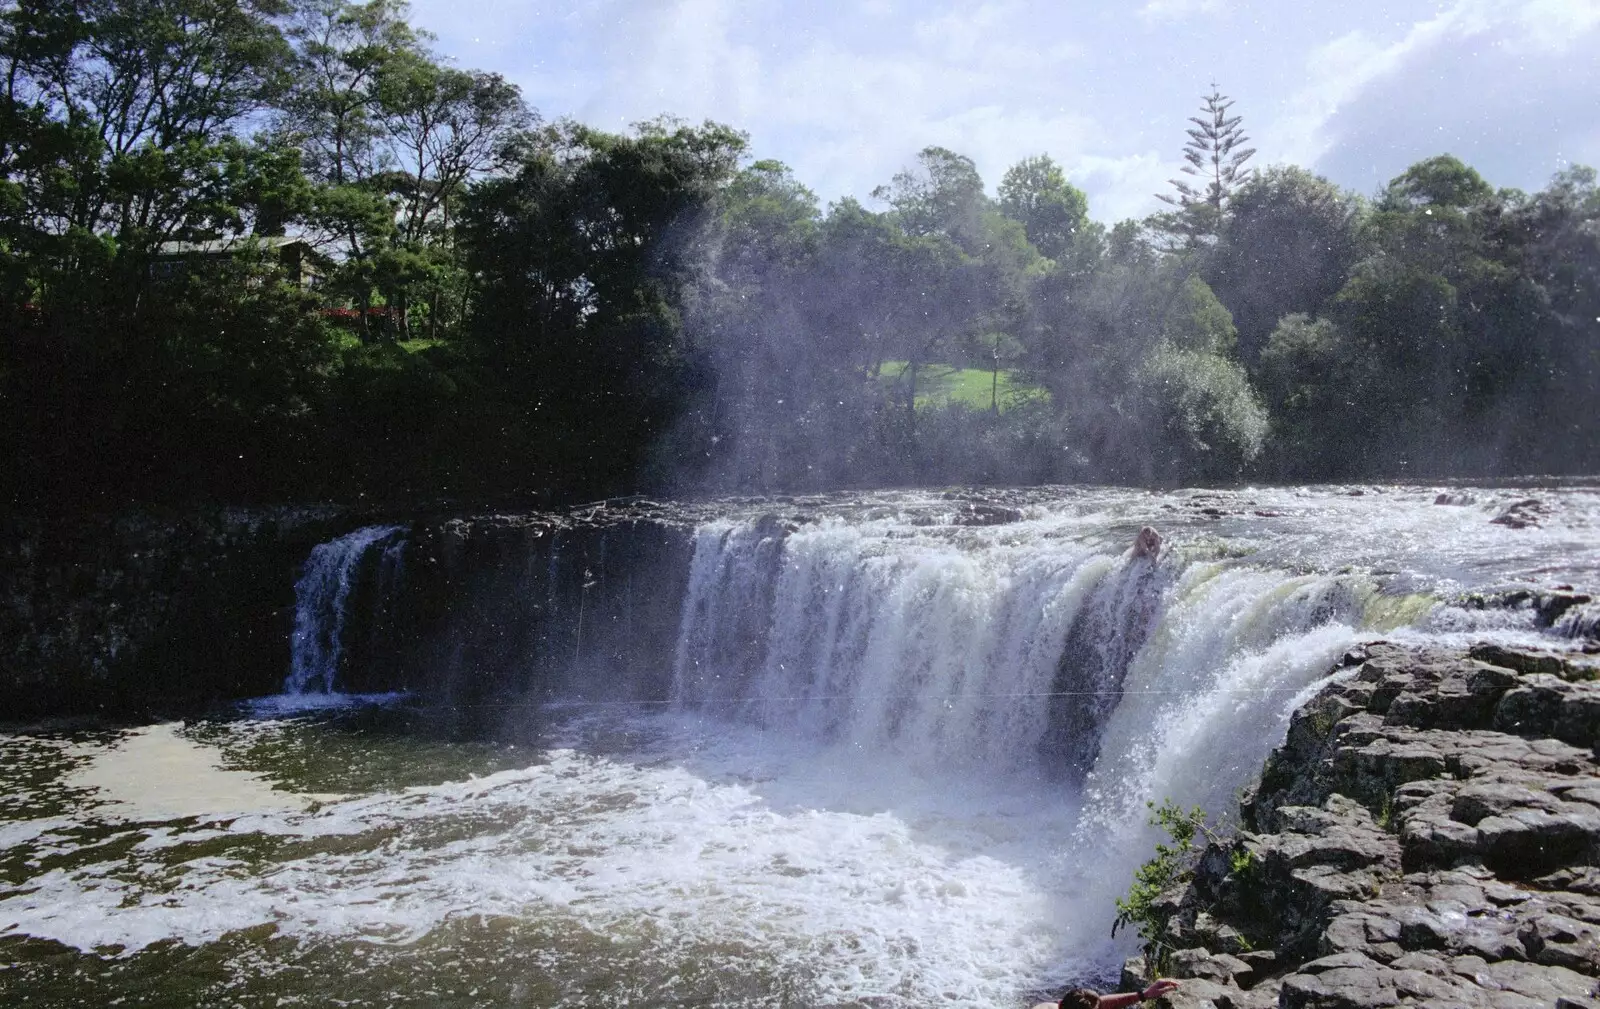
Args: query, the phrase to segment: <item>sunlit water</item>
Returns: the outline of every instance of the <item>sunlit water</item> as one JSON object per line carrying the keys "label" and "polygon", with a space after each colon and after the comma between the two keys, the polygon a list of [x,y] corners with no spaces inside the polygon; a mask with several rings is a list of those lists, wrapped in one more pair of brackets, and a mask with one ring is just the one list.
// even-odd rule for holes
{"label": "sunlit water", "polygon": [[[232,717],[117,732],[0,735],[0,1002],[9,1005],[717,1005],[1006,1006],[1074,978],[1105,979],[1131,945],[1109,936],[1114,901],[1151,845],[1144,803],[1168,797],[1224,814],[1282,732],[1288,714],[1353,643],[1377,636],[1563,644],[1526,610],[1476,609],[1463,593],[1514,586],[1600,588],[1600,493],[1580,486],[1526,490],[1433,488],[1290,489],[1162,494],[1098,491],[1019,494],[1023,521],[974,529],[942,521],[956,507],[930,495],[877,495],[780,508],[822,517],[778,541],[744,506],[699,529],[668,703],[529,707],[519,745],[452,737],[417,698],[303,694],[256,701]],[[1129,557],[1126,544],[1148,522],[1170,540],[1159,565]],[[1539,525],[1516,529],[1489,521],[1528,497],[1540,501]],[[318,591],[335,600],[350,554],[327,550]],[[327,670],[338,637],[310,616],[296,632],[316,641]]]}

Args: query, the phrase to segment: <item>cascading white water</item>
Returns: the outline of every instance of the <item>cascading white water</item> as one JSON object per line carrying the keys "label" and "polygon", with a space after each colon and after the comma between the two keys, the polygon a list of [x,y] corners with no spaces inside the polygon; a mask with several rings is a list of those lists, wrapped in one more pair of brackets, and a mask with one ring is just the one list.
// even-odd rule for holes
{"label": "cascading white water", "polygon": [[363,561],[371,550],[381,547],[378,601],[388,597],[400,575],[402,526],[369,526],[313,548],[296,583],[296,616],[291,642],[291,667],[283,689],[286,694],[331,693],[335,688],[349,614],[349,603]]}
{"label": "cascading white water", "polygon": [[[1449,585],[1448,579],[1350,568],[1318,571],[1305,555],[1325,546],[1310,536],[1304,546],[1274,535],[1258,550],[1219,540],[1207,531],[1177,535],[1158,561],[1133,556],[1128,516],[1041,509],[1024,521],[998,528],[970,529],[890,517],[826,518],[784,536],[768,522],[722,520],[699,529],[677,653],[673,700],[683,709],[754,724],[776,739],[794,740],[922,780],[1054,781],[1054,800],[1073,817],[1052,886],[1076,919],[1109,922],[1114,903],[1153,844],[1146,803],[1168,799],[1224,817],[1282,733],[1289,716],[1352,644],[1398,625],[1436,619],[1444,631],[1465,619],[1479,634],[1490,624],[1413,589]],[[1090,960],[1110,957],[1103,933],[1070,944]],[[1439,517],[1415,510],[1390,520],[1414,523]],[[1518,628],[1532,629],[1525,614],[1503,616]],[[1442,552],[1432,561],[1444,567],[1456,559]]]}
{"label": "cascading white water", "polygon": [[[924,769],[959,767],[989,771],[1088,770],[1103,745],[1116,739],[1101,732],[1125,702],[1125,676],[1165,702],[1188,704],[1217,690],[1243,690],[1223,683],[1231,662],[1270,647],[1286,635],[1305,636],[1337,620],[1349,642],[1359,617],[1348,579],[1312,579],[1191,561],[1175,551],[1158,561],[1120,552],[1099,538],[1069,539],[1047,519],[1000,532],[950,529],[914,531],[904,525],[827,520],[782,537],[751,524],[715,523],[699,530],[677,657],[674,700],[680,705],[736,714],[774,730],[904,760]],[[1299,669],[1257,674],[1260,703],[1277,707],[1328,662],[1327,648],[1318,648]]]}

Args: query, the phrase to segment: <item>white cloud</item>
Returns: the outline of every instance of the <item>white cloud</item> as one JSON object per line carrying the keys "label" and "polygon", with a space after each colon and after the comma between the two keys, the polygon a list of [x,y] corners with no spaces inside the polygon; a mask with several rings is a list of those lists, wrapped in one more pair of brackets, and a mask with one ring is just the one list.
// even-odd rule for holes
{"label": "white cloud", "polygon": [[1165,23],[1183,20],[1198,15],[1219,13],[1224,7],[1222,0],[1148,0],[1138,12],[1138,16],[1147,24]]}
{"label": "white cloud", "polygon": [[[1318,116],[1306,118],[1302,159],[1345,184],[1370,191],[1421,158],[1448,152],[1463,158],[1494,184],[1539,189],[1562,164],[1591,157],[1600,128],[1600,105],[1592,97],[1600,87],[1600,66],[1591,55],[1600,34],[1600,18],[1588,18],[1572,4],[1462,2],[1435,19],[1417,25],[1397,44],[1378,48],[1349,72],[1348,83]],[[1559,36],[1547,30],[1561,5],[1566,29]],[[1326,69],[1332,75],[1342,72],[1335,62]]]}
{"label": "white cloud", "polygon": [[[1461,58],[1481,58],[1482,51],[1497,48],[1528,55],[1563,51],[1600,26],[1600,0],[1532,0],[1520,4],[1495,0],[1460,0],[1429,18],[1413,23],[1397,40],[1384,41],[1363,30],[1349,32],[1313,50],[1306,59],[1306,83],[1282,104],[1280,114],[1260,131],[1261,145],[1288,163],[1313,164],[1326,155],[1338,138],[1328,128],[1337,115],[1366,93],[1396,79],[1409,66],[1426,59],[1442,47],[1465,42],[1471,43]],[[1407,92],[1394,94],[1396,103],[1415,102],[1417,95]]]}
{"label": "white cloud", "polygon": [[1152,152],[1118,157],[1088,154],[1077,157],[1063,167],[1073,183],[1090,194],[1092,216],[1102,221],[1111,222],[1144,215],[1152,209],[1155,193],[1171,190],[1168,181],[1177,171],[1173,162]]}
{"label": "white cloud", "polygon": [[[1264,160],[1351,166],[1350,150],[1386,168],[1403,145],[1385,123],[1442,137],[1481,131],[1482,111],[1437,95],[1444,78],[1458,85],[1473,58],[1491,60],[1500,105],[1533,93],[1550,102],[1549,55],[1564,52],[1569,65],[1593,49],[1600,26],[1600,0],[1388,0],[1291,8],[1264,0],[1148,0],[1132,9],[1153,30],[1129,34],[1127,13],[1085,0],[930,0],[914,5],[891,0],[809,8],[773,0],[593,0],[556,6],[519,0],[414,0],[417,17],[463,65],[499,70],[518,82],[547,118],[570,115],[610,130],[667,112],[691,120],[714,118],[749,131],[756,155],[783,159],[825,200],[867,193],[932,143],[973,156],[992,188],[1008,165],[1027,155],[1048,151],[1089,194],[1096,217],[1111,219],[1156,209],[1153,196],[1176,170],[1183,119],[1214,74],[1235,98]],[[1543,165],[1550,143],[1574,161],[1588,157],[1597,139],[1575,98],[1555,115],[1512,115],[1506,157]],[[1518,143],[1541,130],[1549,134],[1537,152]],[[1423,128],[1411,109],[1429,96]],[[1158,29],[1182,19],[1182,31]]]}
{"label": "white cloud", "polygon": [[1434,17],[1414,24],[1398,41],[1385,43],[1360,30],[1350,32],[1312,51],[1306,62],[1306,83],[1284,105],[1281,114],[1264,128],[1259,139],[1283,161],[1295,164],[1312,164],[1325,153],[1331,141],[1324,128],[1339,109],[1376,80],[1400,67],[1411,55],[1450,32],[1458,30],[1470,17],[1470,1],[1445,10]]}
{"label": "white cloud", "polygon": [[1532,49],[1563,51],[1577,43],[1600,26],[1600,0],[1530,0],[1522,8],[1516,19],[1521,37],[1513,40],[1513,45]]}

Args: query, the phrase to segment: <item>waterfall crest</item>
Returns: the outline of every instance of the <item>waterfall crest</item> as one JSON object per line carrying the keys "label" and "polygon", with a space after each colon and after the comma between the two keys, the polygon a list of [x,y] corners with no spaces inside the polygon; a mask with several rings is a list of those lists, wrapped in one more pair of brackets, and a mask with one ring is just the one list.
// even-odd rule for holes
{"label": "waterfall crest", "polygon": [[[715,522],[699,529],[676,654],[673,700],[680,708],[697,708],[867,753],[891,754],[916,766],[1000,771],[1041,770],[1076,781],[1095,780],[1103,748],[1114,763],[1129,763],[1142,746],[1160,746],[1148,727],[1172,721],[1171,711],[1192,710],[1218,689],[1242,691],[1235,678],[1257,684],[1256,709],[1284,710],[1282,702],[1328,667],[1330,645],[1310,650],[1304,662],[1257,663],[1249,676],[1233,667],[1282,643],[1336,624],[1326,641],[1353,641],[1360,612],[1345,578],[1312,579],[1192,560],[1173,550],[1158,561],[1117,550],[1124,542],[1100,536],[1067,536],[1047,523],[1026,523],[1005,532],[913,529],[904,524],[826,519],[787,533],[768,522]],[[1118,720],[1132,686],[1144,692],[1136,718],[1146,729],[1137,744]]]}

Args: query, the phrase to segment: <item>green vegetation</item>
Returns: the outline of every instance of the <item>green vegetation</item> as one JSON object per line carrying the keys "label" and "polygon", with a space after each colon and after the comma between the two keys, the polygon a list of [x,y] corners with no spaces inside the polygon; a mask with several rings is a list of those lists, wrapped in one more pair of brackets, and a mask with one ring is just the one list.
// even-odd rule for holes
{"label": "green vegetation", "polygon": [[616,134],[536,114],[499,75],[455,67],[435,54],[400,0],[0,0],[0,424],[1,504],[33,510],[149,502],[323,499],[402,502],[456,496],[551,502],[661,489],[760,491],[887,485],[1092,481],[1148,484],[1592,472],[1600,461],[1600,248],[1600,184],[1590,168],[1567,168],[1538,194],[1498,189],[1448,154],[1412,165],[1369,200],[1294,166],[1249,171],[1242,120],[1220,93],[1206,97],[1168,211],[1105,228],[1049,155],[1028,156],[1005,172],[991,197],[971,157],[929,146],[862,201],[822,202],[780,162],[752,159],[745,135],[725,125],[658,119]]}
{"label": "green vegetation", "polygon": [[[997,371],[941,365],[925,365],[918,381],[917,410],[931,409],[958,404],[974,409],[997,409],[1002,413],[1034,400],[1049,401],[1048,391],[1036,384],[1029,382],[1014,370],[1002,369]],[[879,372],[879,379],[890,393],[903,380],[907,361],[885,361]]]}
{"label": "green vegetation", "polygon": [[1113,925],[1113,935],[1122,927],[1133,925],[1149,947],[1156,943],[1166,920],[1156,906],[1161,897],[1178,885],[1191,879],[1199,854],[1196,837],[1210,839],[1204,811],[1198,806],[1186,811],[1167,798],[1158,808],[1154,802],[1146,803],[1152,811],[1149,823],[1165,830],[1170,842],[1157,843],[1155,856],[1137,869],[1128,895],[1116,901],[1118,915]]}

